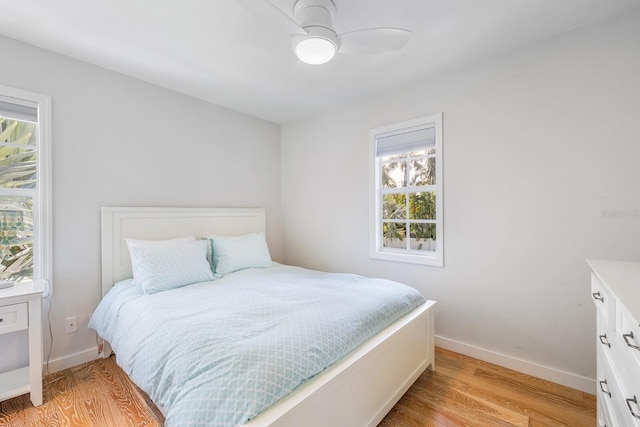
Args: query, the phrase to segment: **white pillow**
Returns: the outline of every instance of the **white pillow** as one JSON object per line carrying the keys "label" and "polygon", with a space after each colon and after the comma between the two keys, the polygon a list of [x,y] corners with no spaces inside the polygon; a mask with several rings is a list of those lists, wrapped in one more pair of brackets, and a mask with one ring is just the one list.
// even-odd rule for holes
{"label": "white pillow", "polygon": [[224,275],[236,271],[249,268],[263,268],[273,266],[264,233],[253,233],[241,236],[206,236],[211,240],[213,255],[214,272],[219,275]]}
{"label": "white pillow", "polygon": [[200,241],[188,242],[173,246],[163,247],[131,247],[131,259],[137,267],[134,277],[134,282],[141,285],[143,292],[152,293],[184,286],[195,283],[215,280],[207,256],[208,242],[201,240]]}
{"label": "white pillow", "polygon": [[[126,238],[125,240],[129,251],[130,257],[132,253],[132,248],[165,247],[180,245],[187,242],[192,242],[196,241],[196,236],[187,236],[183,237],[165,240],[146,240],[132,239]],[[137,266],[132,257],[131,256],[132,271],[134,278],[137,271]]]}

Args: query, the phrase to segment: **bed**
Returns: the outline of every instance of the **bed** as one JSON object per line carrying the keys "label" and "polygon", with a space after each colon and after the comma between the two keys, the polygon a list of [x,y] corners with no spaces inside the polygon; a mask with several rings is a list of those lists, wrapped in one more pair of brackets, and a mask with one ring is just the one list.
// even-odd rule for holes
{"label": "bed", "polygon": [[[354,330],[364,338],[364,342],[340,353],[336,351],[316,348],[316,340],[307,329],[293,330],[295,338],[309,345],[317,363],[317,373],[308,376],[307,361],[295,382],[280,390],[269,382],[269,393],[277,397],[276,402],[241,421],[229,425],[241,424],[249,427],[322,426],[376,426],[425,369],[434,370],[433,301],[417,301],[413,290],[403,290],[407,297],[396,304],[384,302],[374,318],[387,311],[393,323],[374,327],[371,320],[350,319],[361,304],[352,304],[339,315],[325,315],[316,297],[327,292],[327,286],[338,292],[357,293],[363,301],[386,301],[386,293],[404,286],[379,279],[367,279],[357,275],[323,273],[277,264],[263,268],[241,269],[214,280],[147,295],[131,286],[131,259],[125,239],[160,240],[186,236],[240,236],[265,233],[265,213],[263,209],[155,208],[106,207],[102,209],[102,301],[96,312],[103,311],[103,326],[92,325],[111,340],[118,362],[139,387],[148,393],[167,417],[167,425],[227,425],[220,421],[210,424],[202,419],[184,421],[177,413],[193,402],[218,402],[202,411],[220,412],[214,405],[223,405],[217,396],[228,396],[235,387],[225,384],[225,391],[220,393],[218,384],[207,391],[206,398],[177,400],[176,396],[189,395],[192,387],[184,385],[165,394],[157,392],[189,366],[188,380],[192,380],[192,371],[206,371],[215,378],[200,377],[194,382],[210,385],[217,381],[219,364],[213,369],[202,368],[213,360],[236,365],[235,351],[222,346],[226,339],[218,339],[212,347],[197,346],[206,350],[207,356],[198,361],[176,363],[172,355],[154,362],[156,353],[182,351],[182,356],[196,352],[187,346],[195,340],[186,337],[201,324],[217,324],[223,330],[246,321],[227,308],[245,312],[257,305],[251,302],[273,300],[270,304],[279,313],[294,300],[315,302],[301,311],[301,315],[327,318],[325,331],[319,334],[342,336],[341,326],[360,321],[345,337],[351,338]],[[174,306],[188,306],[198,316],[207,310],[189,301],[215,301],[218,306],[211,309],[215,320],[200,318],[189,324],[188,332],[181,332],[171,338],[174,326],[185,322],[183,314],[172,316]],[[237,389],[254,394],[232,396],[241,412],[248,401],[258,400],[253,389],[234,379]],[[175,345],[143,354],[148,341],[163,341],[156,336],[160,332]],[[254,329],[269,329],[261,322],[249,322],[250,332],[241,331],[242,339],[249,334],[251,341],[262,340],[263,335],[254,334]],[[261,361],[270,359],[260,355],[243,364],[258,369],[248,376],[258,378],[262,370]],[[269,322],[307,324],[302,318],[287,311],[281,318]],[[127,310],[135,317],[128,320],[128,332],[122,325],[116,333],[118,319]],[[294,355],[280,369],[295,365],[301,356]],[[155,315],[164,316],[161,321],[164,329],[154,327]],[[121,304],[108,309],[100,308],[119,300]],[[342,294],[334,301],[347,301]],[[280,356],[273,356],[274,361],[280,363]],[[289,278],[293,283],[284,287]],[[109,344],[104,354],[110,354]]]}

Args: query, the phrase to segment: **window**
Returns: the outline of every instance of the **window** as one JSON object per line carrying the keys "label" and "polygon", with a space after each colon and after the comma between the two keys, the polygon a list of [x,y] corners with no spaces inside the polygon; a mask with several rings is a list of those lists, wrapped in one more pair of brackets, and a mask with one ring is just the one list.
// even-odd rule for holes
{"label": "window", "polygon": [[15,280],[37,278],[51,279],[51,201],[50,197],[51,179],[51,167],[49,151],[50,139],[50,98],[45,96],[7,87],[0,86],[0,280]]}
{"label": "window", "polygon": [[370,130],[372,172],[371,215],[371,258],[407,262],[438,266],[443,266],[442,139],[442,114],[437,114]]}

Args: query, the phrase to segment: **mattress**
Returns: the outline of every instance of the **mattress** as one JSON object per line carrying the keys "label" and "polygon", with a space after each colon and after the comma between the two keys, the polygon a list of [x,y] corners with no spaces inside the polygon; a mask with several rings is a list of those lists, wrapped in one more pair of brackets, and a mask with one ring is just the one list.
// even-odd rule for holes
{"label": "mattress", "polygon": [[348,354],[389,325],[425,302],[421,294],[411,287],[387,280],[366,278],[358,275],[326,273],[283,265],[276,265],[270,268],[241,270],[216,280],[146,295],[130,279],[116,284],[100,303],[90,320],[90,327],[111,344],[119,364],[135,383],[150,396],[166,416],[165,426],[232,426],[245,423]]}

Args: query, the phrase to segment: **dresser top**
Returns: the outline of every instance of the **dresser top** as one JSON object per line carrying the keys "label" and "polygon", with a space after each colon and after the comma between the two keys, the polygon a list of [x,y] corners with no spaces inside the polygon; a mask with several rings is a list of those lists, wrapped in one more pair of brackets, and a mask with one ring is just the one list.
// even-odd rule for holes
{"label": "dresser top", "polygon": [[598,279],[608,287],[623,304],[636,321],[640,323],[640,262],[630,262],[590,259],[587,262]]}

